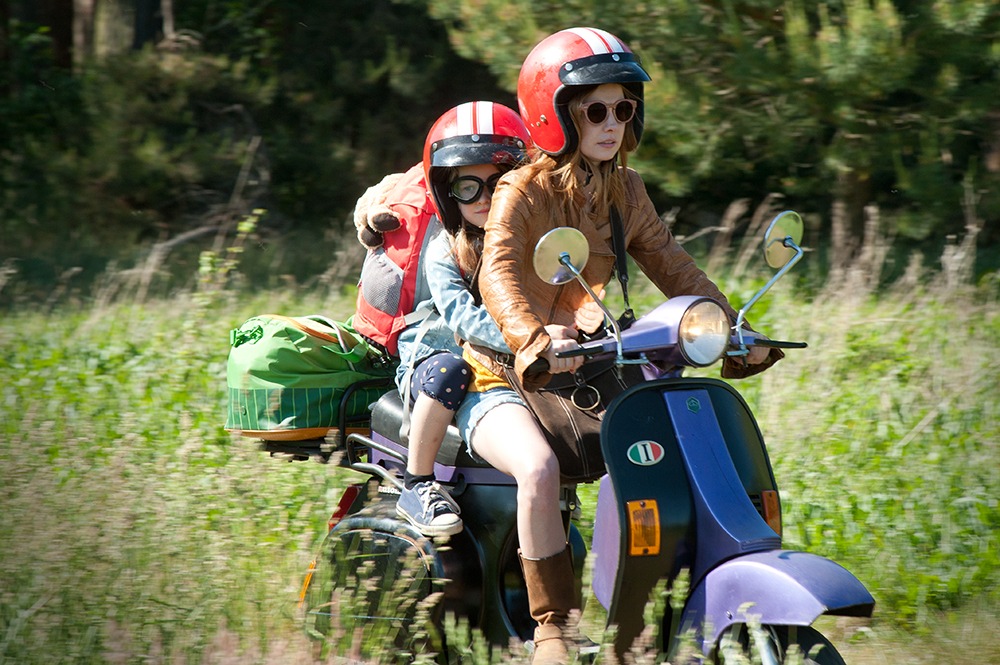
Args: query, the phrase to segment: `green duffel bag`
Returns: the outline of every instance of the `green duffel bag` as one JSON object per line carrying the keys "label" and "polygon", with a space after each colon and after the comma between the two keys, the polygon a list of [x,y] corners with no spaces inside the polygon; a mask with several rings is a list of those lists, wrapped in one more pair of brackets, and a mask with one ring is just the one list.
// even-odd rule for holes
{"label": "green duffel bag", "polygon": [[242,435],[270,440],[297,440],[321,438],[331,429],[364,419],[371,404],[387,391],[394,388],[393,378],[398,361],[383,354],[354,331],[351,325],[316,315],[293,317],[277,315],[259,315],[251,318],[230,333],[231,347],[227,364],[227,380],[229,401],[226,429]]}

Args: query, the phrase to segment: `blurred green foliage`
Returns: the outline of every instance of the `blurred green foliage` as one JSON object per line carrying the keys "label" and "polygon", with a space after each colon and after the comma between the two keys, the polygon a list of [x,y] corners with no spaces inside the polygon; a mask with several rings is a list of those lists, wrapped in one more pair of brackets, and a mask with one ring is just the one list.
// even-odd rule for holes
{"label": "blurred green foliage", "polygon": [[933,3],[908,0],[771,0],[632,2],[495,0],[426,0],[432,15],[446,22],[460,54],[488,63],[505,84],[513,85],[520,60],[546,34],[575,24],[602,27],[629,42],[653,77],[646,87],[646,132],[635,165],[665,202],[673,199],[716,211],[738,196],[760,200],[768,192],[784,193],[794,207],[827,211],[834,197],[845,200],[857,217],[865,204],[877,203],[901,236],[919,239],[962,229],[963,187],[967,184],[980,194],[979,213],[990,220],[1000,217],[1000,161],[987,173],[983,167],[986,154],[997,152],[1000,117],[996,113],[995,92],[1000,81],[1000,6],[990,0]]}
{"label": "blurred green foliage", "polygon": [[404,169],[420,159],[424,136],[432,121],[446,108],[471,98],[491,98],[513,105],[513,96],[500,91],[485,68],[453,54],[445,31],[419,8],[383,0],[361,3],[270,2],[266,0],[200,1],[178,3],[178,33],[173,41],[84,62],[76,74],[54,66],[47,29],[11,21],[10,68],[0,69],[0,119],[0,260],[16,257],[21,277],[48,291],[67,267],[80,266],[93,279],[112,260],[134,265],[144,248],[200,226],[235,227],[235,221],[257,206],[269,210],[259,230],[272,243],[286,234],[311,233],[317,252],[290,260],[280,267],[302,278],[322,272],[342,237],[354,238],[347,216],[361,192],[388,172]]}
{"label": "blurred green foliage", "polygon": [[[237,220],[257,206],[269,210],[259,226],[263,242],[280,244],[285,235],[312,237],[315,252],[286,251],[280,267],[266,263],[263,272],[287,271],[300,281],[322,272],[332,252],[353,237],[347,219],[357,195],[387,172],[402,170],[419,159],[425,130],[444,109],[470,98],[491,98],[514,106],[516,74],[525,55],[544,35],[571,25],[595,25],[626,39],[654,78],[646,88],[646,134],[634,161],[660,210],[675,209],[681,233],[711,225],[736,197],[758,202],[772,192],[818,220],[817,246],[826,246],[833,202],[843,202],[853,233],[860,236],[865,206],[879,205],[884,234],[937,255],[944,238],[978,222],[982,247],[994,245],[1000,213],[1000,118],[994,96],[1000,81],[1000,4],[986,0],[929,3],[916,0],[671,0],[667,2],[588,0],[381,0],[319,3],[302,0],[192,0],[175,4],[176,35],[141,49],[79,58],[74,72],[56,67],[48,28],[24,22],[26,3],[14,2],[0,87],[0,260],[15,259],[20,280],[51,287],[76,265],[83,270],[74,280],[92,279],[112,261],[128,268],[155,243],[206,225],[231,234]],[[192,267],[183,247],[172,256]]]}
{"label": "blurred green foliage", "polygon": [[[253,441],[224,433],[227,331],[260,311],[323,312],[342,320],[353,310],[353,299],[334,290],[277,288],[245,297],[215,288],[142,304],[123,300],[105,306],[14,312],[0,319],[0,483],[5,497],[0,517],[0,660],[21,663],[51,663],[55,654],[73,663],[135,662],[155,657],[166,662],[222,662],[220,651],[246,654],[225,662],[313,662],[303,657],[282,659],[282,648],[302,633],[302,617],[294,606],[301,583],[345,484],[364,480],[346,469],[272,459]],[[872,630],[901,630],[901,645],[927,633],[942,652],[936,662],[963,663],[995,662],[996,636],[989,631],[1000,596],[1000,467],[996,464],[1000,434],[1000,401],[992,370],[1000,360],[997,286],[898,288],[886,298],[833,285],[812,299],[784,281],[753,311],[753,323],[777,339],[807,340],[810,348],[793,352],[767,373],[734,383],[758,417],[781,493],[785,546],[830,557],[857,575],[878,600]],[[949,644],[943,635],[958,611],[978,622]],[[641,313],[658,301],[648,283],[637,278],[633,302]],[[584,520],[592,520],[597,486],[581,486]],[[737,280],[728,285],[731,293],[753,292],[753,285]],[[993,646],[982,654],[969,642]],[[230,630],[237,641],[217,643]],[[600,612],[590,597],[587,612]],[[250,656],[267,649],[271,658]],[[700,371],[717,376],[718,366]]]}

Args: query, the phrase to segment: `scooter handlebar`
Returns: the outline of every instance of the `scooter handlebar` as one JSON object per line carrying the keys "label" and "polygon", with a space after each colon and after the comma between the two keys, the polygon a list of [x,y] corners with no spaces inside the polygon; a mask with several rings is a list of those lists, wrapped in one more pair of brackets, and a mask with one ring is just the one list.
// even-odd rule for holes
{"label": "scooter handlebar", "polygon": [[807,348],[807,342],[797,342],[789,341],[754,339],[752,345],[772,348],[783,348],[794,349]]}
{"label": "scooter handlebar", "polygon": [[[808,344],[804,342],[786,341],[749,337],[744,342],[749,346],[760,346],[768,348],[795,349],[807,348]],[[582,356],[587,357],[598,355],[607,351],[603,348],[598,346],[580,346],[576,348],[555,353],[556,358],[565,358]],[[528,367],[525,373],[529,377],[549,371],[549,362],[544,358],[538,358]]]}
{"label": "scooter handlebar", "polygon": [[592,356],[603,352],[603,349],[599,348],[579,346],[578,348],[565,351],[556,352],[555,355],[558,358],[564,358],[580,356]]}

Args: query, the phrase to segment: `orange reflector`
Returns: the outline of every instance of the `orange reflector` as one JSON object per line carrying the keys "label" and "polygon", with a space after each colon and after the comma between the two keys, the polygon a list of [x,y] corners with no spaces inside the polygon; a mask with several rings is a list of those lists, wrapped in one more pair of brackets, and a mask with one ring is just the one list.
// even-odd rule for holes
{"label": "orange reflector", "polygon": [[633,556],[647,556],[658,555],[660,551],[660,523],[657,502],[651,499],[626,502],[626,508],[628,517],[630,540],[629,554]]}
{"label": "orange reflector", "polygon": [[780,536],[782,532],[782,525],[779,496],[776,490],[765,490],[761,492],[761,500],[763,516],[768,525]]}
{"label": "orange reflector", "polygon": [[298,607],[301,608],[305,601],[306,597],[316,566],[316,559],[310,562],[308,571],[305,577],[299,594],[298,603]]}

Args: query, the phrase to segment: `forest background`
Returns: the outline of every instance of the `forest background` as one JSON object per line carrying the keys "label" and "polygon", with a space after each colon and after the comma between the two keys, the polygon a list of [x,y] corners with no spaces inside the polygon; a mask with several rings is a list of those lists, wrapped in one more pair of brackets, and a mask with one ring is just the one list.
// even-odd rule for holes
{"label": "forest background", "polygon": [[[945,243],[971,233],[982,248],[995,246],[1000,205],[999,8],[988,0],[693,1],[649,2],[482,0],[389,0],[327,2],[255,0],[1,0],[0,9],[0,255],[5,275],[0,304],[85,287],[112,264],[120,271],[144,265],[143,288],[173,286],[161,270],[188,277],[198,250],[166,255],[183,246],[202,249],[253,209],[267,210],[258,227],[261,248],[244,260],[260,262],[254,280],[311,279],[328,271],[330,258],[350,235],[349,214],[359,193],[385,175],[418,161],[429,124],[445,109],[469,99],[492,99],[517,107],[513,92],[520,61],[542,36],[568,25],[595,24],[627,39],[649,70],[645,136],[633,164],[642,173],[658,209],[688,236],[736,217],[773,195],[806,214],[813,243],[833,270],[845,266],[862,246],[866,219],[877,218],[877,231],[894,240],[893,278],[901,272],[915,248],[936,261]],[[1000,264],[993,251],[979,254],[978,275]]]}
{"label": "forest background", "polygon": [[[726,291],[743,302],[766,277],[753,251],[760,222],[780,208],[798,209],[806,220],[807,261],[754,311],[754,321],[778,339],[808,339],[811,349],[738,386],[760,417],[782,491],[786,544],[832,557],[856,573],[879,601],[873,624],[832,627],[851,662],[1000,662],[994,619],[1000,598],[1000,400],[995,383],[1000,333],[1000,6],[993,0],[690,1],[525,0],[0,0],[0,528],[0,662],[307,662],[293,597],[345,477],[310,465],[280,465],[221,431],[228,330],[264,310],[349,317],[363,251],[355,240],[350,211],[364,187],[419,160],[425,131],[442,111],[464,100],[493,99],[515,107],[514,84],[520,61],[541,37],[569,25],[595,25],[626,39],[650,72],[643,143],[633,161],[664,219]],[[655,296],[636,285],[636,307],[655,303]]]}

